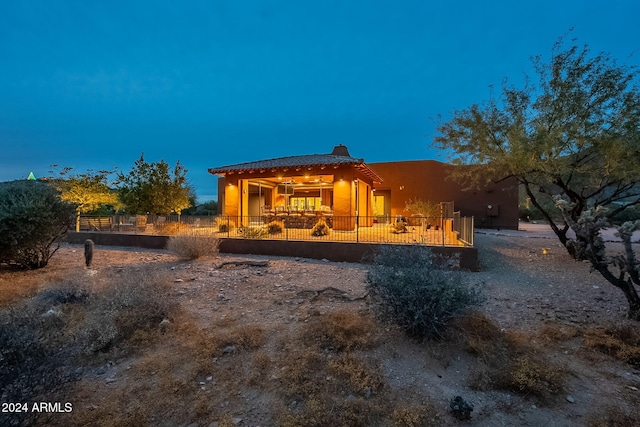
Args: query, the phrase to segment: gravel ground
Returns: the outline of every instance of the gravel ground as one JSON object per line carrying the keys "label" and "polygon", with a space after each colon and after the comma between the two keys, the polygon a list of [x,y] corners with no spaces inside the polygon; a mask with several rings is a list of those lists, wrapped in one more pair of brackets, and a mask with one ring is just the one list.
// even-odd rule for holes
{"label": "gravel ground", "polygon": [[[174,299],[204,327],[224,318],[230,318],[239,323],[259,324],[266,330],[291,335],[311,317],[341,308],[356,311],[368,309],[365,300],[356,299],[365,294],[366,265],[279,257],[222,255],[189,262],[180,261],[166,251],[97,247],[92,270],[84,269],[81,245],[65,245],[50,263],[49,272],[60,277],[89,274],[95,286],[111,281],[121,270],[151,264],[162,272],[174,283]],[[573,261],[547,227],[530,224],[517,231],[496,231],[478,230],[475,237],[480,259],[480,272],[464,273],[469,282],[483,287],[487,300],[481,309],[503,329],[514,331],[537,331],[547,322],[583,327],[610,323],[625,318],[626,302],[622,293],[607,283],[596,273],[591,273],[588,264]],[[460,393],[476,405],[472,420],[465,425],[485,426],[531,425],[560,426],[585,425],[587,416],[600,408],[636,401],[629,394],[640,388],[640,372],[610,359],[591,361],[584,359],[579,343],[568,343],[548,349],[550,355],[571,372],[565,391],[574,402],[569,402],[564,394],[547,406],[541,407],[525,397],[499,391],[481,392],[472,390],[466,385],[472,358],[462,352],[449,360],[434,358],[428,345],[413,343],[391,329],[386,331],[389,339],[370,354],[382,363],[387,382],[399,399],[423,395],[447,409],[450,398]],[[261,396],[260,400],[248,402],[246,407],[228,407],[229,415],[242,420],[239,425],[273,425],[269,396]],[[128,394],[128,365],[136,365],[136,360],[128,360],[127,365],[118,363],[111,367],[113,382],[106,383],[98,378],[95,385],[95,401],[117,389]],[[269,261],[267,266],[233,265],[233,261]],[[78,411],[85,410],[91,402],[78,402]],[[2,278],[13,280],[24,273],[13,273]],[[442,425],[459,425],[458,421],[446,419]],[[345,292],[316,292],[329,287]]]}

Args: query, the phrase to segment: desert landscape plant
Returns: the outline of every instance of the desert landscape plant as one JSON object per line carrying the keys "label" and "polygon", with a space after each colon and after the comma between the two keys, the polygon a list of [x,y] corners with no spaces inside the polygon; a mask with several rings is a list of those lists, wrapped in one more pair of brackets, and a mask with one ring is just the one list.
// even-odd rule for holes
{"label": "desert landscape plant", "polygon": [[257,226],[243,226],[238,229],[238,232],[246,239],[262,239],[268,236],[268,227],[261,225]]}
{"label": "desert landscape plant", "polygon": [[187,171],[178,160],[172,171],[164,160],[149,163],[144,158],[144,152],[133,166],[128,173],[119,172],[117,176],[118,196],[128,213],[137,214],[167,214],[176,213],[180,215],[183,210],[188,208],[192,205],[193,191],[189,186],[186,176]]}
{"label": "desert landscape plant", "polygon": [[316,223],[313,227],[311,231],[312,236],[320,237],[323,236],[329,235],[330,231],[330,229],[325,219],[321,217]]}
{"label": "desert landscape plant", "polygon": [[217,218],[216,221],[218,232],[224,233],[233,231],[236,227],[236,222],[228,218]]}
{"label": "desert landscape plant", "polygon": [[[449,120],[441,120],[434,145],[454,153],[453,163],[467,165],[456,169],[459,178],[471,187],[490,181],[515,180],[524,190],[531,204],[540,212],[570,256],[579,261],[585,260],[609,282],[624,293],[629,305],[628,317],[640,321],[640,273],[628,247],[614,260],[604,256],[605,243],[600,237],[600,231],[628,211],[633,211],[640,203],[640,164],[637,157],[640,147],[640,90],[638,68],[621,65],[607,53],[592,54],[587,46],[568,45],[564,36],[554,44],[549,62],[544,62],[541,56],[534,57],[532,62],[539,79],[537,86],[528,79],[522,89],[504,82],[500,98],[456,112]],[[632,226],[623,226],[620,231],[623,237]],[[563,215],[557,215],[559,206]]]}
{"label": "desert landscape plant", "polygon": [[269,234],[276,234],[281,233],[284,229],[284,221],[280,220],[272,220],[274,221],[270,221],[267,225],[267,230]]}
{"label": "desert landscape plant", "polygon": [[107,205],[118,209],[120,205],[116,191],[109,188],[109,176],[114,172],[105,170],[97,171],[88,171],[84,173],[74,173],[72,168],[66,167],[59,171],[57,176],[50,178],[50,182],[61,192],[61,199],[76,206],[76,213],[75,230],[80,231],[80,215],[95,210],[102,206]]}
{"label": "desert landscape plant", "polygon": [[479,305],[482,300],[479,290],[468,285],[461,274],[448,263],[438,259],[426,246],[382,245],[373,258],[373,264],[367,275],[368,288],[376,310],[382,317],[395,322],[411,336],[417,338],[441,338],[450,321],[460,316],[473,307]]}
{"label": "desert landscape plant", "polygon": [[219,239],[215,235],[198,233],[191,231],[186,231],[174,236],[170,236],[167,242],[167,250],[183,259],[192,260],[205,256],[214,256],[218,254],[219,246]]}
{"label": "desert landscape plant", "polygon": [[61,239],[70,227],[73,221],[75,206],[61,200],[59,192],[51,186],[43,182],[35,181],[12,181],[0,183],[0,263],[10,264],[23,269],[41,268],[47,265],[50,259],[59,247]]}

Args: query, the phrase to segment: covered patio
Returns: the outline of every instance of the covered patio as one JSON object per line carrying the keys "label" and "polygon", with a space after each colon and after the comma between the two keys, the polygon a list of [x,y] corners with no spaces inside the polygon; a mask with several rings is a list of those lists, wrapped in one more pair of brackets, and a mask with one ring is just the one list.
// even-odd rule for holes
{"label": "covered patio", "polygon": [[335,230],[351,231],[358,227],[371,227],[374,223],[373,193],[374,185],[382,182],[382,178],[361,159],[351,157],[346,146],[338,144],[330,154],[317,154],[285,157],[218,167],[208,169],[209,173],[223,177],[219,181],[219,196],[223,217],[237,218],[238,226],[249,226],[248,218],[261,216],[265,222],[277,219],[282,220],[288,228],[312,228],[321,217]]}

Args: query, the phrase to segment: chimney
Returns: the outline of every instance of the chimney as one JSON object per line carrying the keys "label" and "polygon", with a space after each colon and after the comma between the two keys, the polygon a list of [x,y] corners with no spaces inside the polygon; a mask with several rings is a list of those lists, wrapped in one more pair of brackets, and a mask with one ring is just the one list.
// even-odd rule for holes
{"label": "chimney", "polygon": [[331,151],[331,155],[340,156],[351,157],[346,146],[342,144],[340,144],[336,146],[334,146],[332,153]]}

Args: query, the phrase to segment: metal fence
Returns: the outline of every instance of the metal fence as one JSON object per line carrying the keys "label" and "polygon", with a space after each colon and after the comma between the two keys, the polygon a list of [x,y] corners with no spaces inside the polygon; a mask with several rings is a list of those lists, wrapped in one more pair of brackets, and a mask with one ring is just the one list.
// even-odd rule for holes
{"label": "metal fence", "polygon": [[199,234],[215,234],[220,237],[235,238],[301,241],[337,241],[350,242],[420,244],[434,246],[474,246],[474,217],[462,217],[456,213],[451,217],[396,217],[382,220],[378,217],[289,214],[234,217],[224,216],[184,216],[170,215],[166,216],[146,215],[82,216],[80,229],[86,231],[121,232],[127,233],[169,235],[185,232],[193,232]]}

